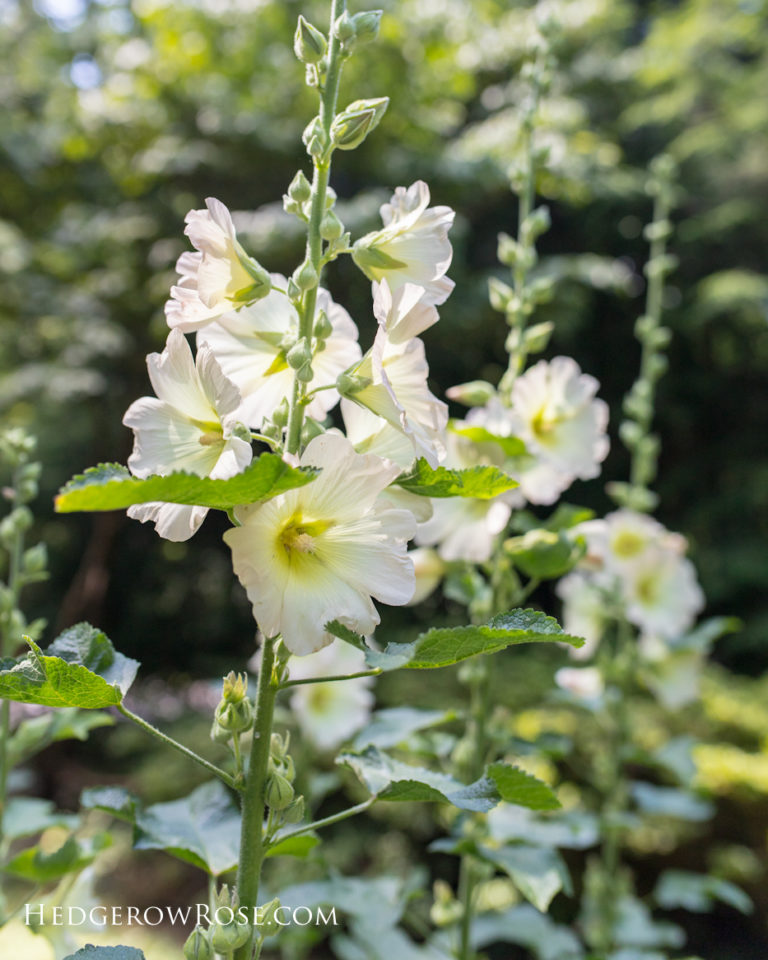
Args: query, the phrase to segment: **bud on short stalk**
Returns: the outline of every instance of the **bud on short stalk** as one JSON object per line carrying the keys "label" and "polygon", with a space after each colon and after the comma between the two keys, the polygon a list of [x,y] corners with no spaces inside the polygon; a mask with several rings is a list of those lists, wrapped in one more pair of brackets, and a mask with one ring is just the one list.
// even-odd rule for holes
{"label": "bud on short stalk", "polygon": [[184,960],[214,960],[214,951],[211,945],[206,931],[202,927],[198,926],[190,935],[184,945],[183,952]]}
{"label": "bud on short stalk", "polygon": [[288,352],[286,356],[286,361],[291,368],[298,371],[312,360],[312,353],[310,345],[307,338],[301,337]]}
{"label": "bud on short stalk", "polygon": [[294,51],[297,58],[302,62],[308,64],[316,64],[325,56],[327,49],[327,40],[321,32],[300,15],[294,37]]}
{"label": "bud on short stalk", "polygon": [[311,261],[307,259],[294,271],[292,278],[298,289],[304,292],[315,287],[318,283],[318,275]]}
{"label": "bud on short stalk", "polygon": [[229,955],[248,941],[251,930],[250,924],[246,921],[242,921],[225,924],[214,924],[210,929],[211,944],[216,952]]}
{"label": "bud on short stalk", "polygon": [[294,801],[294,789],[292,785],[286,777],[279,773],[274,772],[269,775],[267,782],[265,796],[267,805],[272,809],[278,811],[284,810]]}
{"label": "bud on short stalk", "polygon": [[356,148],[378,124],[386,111],[389,101],[388,97],[373,99],[359,100],[352,103],[335,118],[331,126],[331,141],[336,148],[347,150]]}
{"label": "bud on short stalk", "polygon": [[303,203],[310,199],[311,193],[311,187],[310,183],[302,170],[299,170],[294,177],[289,186],[287,193],[290,198],[298,203]]}

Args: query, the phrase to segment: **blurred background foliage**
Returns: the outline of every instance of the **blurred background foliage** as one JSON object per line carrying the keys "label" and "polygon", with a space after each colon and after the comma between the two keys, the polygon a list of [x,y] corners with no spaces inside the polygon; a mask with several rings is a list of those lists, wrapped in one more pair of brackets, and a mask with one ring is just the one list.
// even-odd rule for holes
{"label": "blurred background foliage", "polygon": [[[314,107],[290,45],[298,12],[324,27],[328,4],[314,0],[37,0],[0,1],[0,417],[37,433],[45,469],[37,512],[50,555],[52,581],[27,597],[28,614],[47,616],[53,629],[85,618],[105,629],[119,648],[174,684],[241,666],[254,650],[254,622],[220,539],[225,523],[212,516],[191,544],[171,544],[121,515],[56,517],[52,495],[71,475],[101,460],[127,460],[132,435],[119,421],[132,400],[149,392],[143,356],[162,347],[167,332],[162,309],[184,239],[182,218],[211,194],[231,206],[246,246],[271,270],[290,271],[302,255],[298,223],[283,214],[280,198],[298,167],[308,168],[299,136]],[[738,614],[745,627],[720,641],[692,723],[707,742],[696,757],[703,785],[726,799],[706,847],[736,863],[723,871],[755,892],[764,887],[768,738],[763,671],[768,667],[768,479],[766,377],[768,370],[768,53],[766,0],[563,0],[552,7],[563,28],[559,71],[544,102],[536,143],[549,157],[537,191],[552,210],[553,228],[542,240],[540,270],[560,277],[556,295],[537,318],[557,323],[550,354],[568,353],[600,381],[617,427],[620,399],[635,378],[639,352],[631,330],[642,305],[650,199],[643,192],[647,162],[663,149],[675,155],[682,172],[672,248],[680,262],[667,291],[667,320],[674,330],[670,372],[661,384],[657,422],[662,441],[659,519],[688,536],[712,614]],[[506,183],[516,160],[521,89],[516,78],[528,41],[531,4],[507,0],[379,0],[385,11],[379,43],[348,64],[341,101],[389,94],[390,112],[361,149],[337,157],[333,180],[343,221],[358,235],[378,223],[378,207],[396,185],[427,179],[434,201],[457,209],[452,275],[458,286],[426,338],[435,392],[479,376],[495,381],[502,369],[505,325],[487,303],[487,278],[498,272],[495,235],[514,226],[517,205]],[[110,733],[111,777],[145,756],[134,777],[156,800],[179,794],[189,770],[173,772],[125,730]],[[106,770],[96,744],[59,754],[67,780],[48,774],[41,786],[72,806],[80,786]],[[367,283],[348,261],[331,268],[326,283],[358,321],[366,347],[374,329]],[[539,652],[523,657],[503,688],[510,709],[534,705],[550,684],[552,664]],[[576,486],[566,497],[605,513],[604,480],[625,479],[626,455],[616,443],[599,481]],[[147,700],[159,708],[171,695],[148,686]],[[369,858],[374,871],[387,856],[376,848]],[[393,633],[409,621],[395,611]],[[428,607],[421,619],[452,612]]]}

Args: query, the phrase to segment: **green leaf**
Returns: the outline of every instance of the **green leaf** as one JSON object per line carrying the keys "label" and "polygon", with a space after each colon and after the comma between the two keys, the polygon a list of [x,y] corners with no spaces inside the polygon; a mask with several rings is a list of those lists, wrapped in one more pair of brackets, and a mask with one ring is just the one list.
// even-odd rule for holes
{"label": "green leaf", "polygon": [[719,878],[680,870],[667,870],[660,877],[653,894],[658,905],[664,909],[682,909],[698,913],[710,911],[717,900],[724,903],[745,914],[751,913],[753,909],[752,901],[746,893],[734,884]]}
{"label": "green leaf", "polygon": [[454,711],[424,710],[408,707],[394,707],[380,710],[374,713],[370,723],[358,733],[353,743],[353,749],[358,750],[370,745],[380,748],[394,747],[406,740],[412,733],[455,719],[456,715]]}
{"label": "green leaf", "polygon": [[391,758],[374,747],[369,747],[360,753],[343,753],[337,759],[337,763],[349,766],[372,794],[383,800],[406,802],[432,801],[449,803],[461,809],[477,812],[486,812],[498,803],[500,797],[493,781],[485,778],[468,785],[464,784],[448,775],[409,765]]}
{"label": "green leaf", "polygon": [[538,815],[525,807],[504,805],[497,808],[488,819],[491,835],[498,843],[505,843],[511,840],[522,841],[538,845],[570,849],[585,849],[595,846],[599,839],[599,821],[595,815],[575,810],[560,813],[554,817]]}
{"label": "green leaf", "polygon": [[264,453],[250,464],[244,471],[228,479],[215,480],[179,471],[165,476],[153,476],[143,479],[132,476],[126,468],[116,464],[101,464],[72,479],[61,490],[55,500],[56,512],[97,511],[125,509],[131,505],[158,501],[228,510],[238,505],[267,500],[291,489],[305,485],[315,478],[319,471],[313,468],[292,467],[275,454]]}
{"label": "green leaf", "polygon": [[564,633],[555,619],[533,609],[516,609],[495,617],[485,624],[431,629],[420,635],[412,643],[390,643],[383,652],[372,650],[363,638],[337,621],[331,621],[325,625],[327,631],[367,653],[366,662],[370,668],[387,671],[405,667],[412,669],[425,669],[449,666],[476,655],[495,653],[510,645],[532,642],[554,641],[567,643],[574,647],[582,647],[585,640]]}
{"label": "green leaf", "polygon": [[111,814],[116,818],[133,824],[140,806],[140,801],[135,795],[123,787],[113,786],[87,788],[81,792],[80,805],[86,809],[97,809]]}
{"label": "green leaf", "polygon": [[527,904],[521,904],[501,914],[493,912],[475,917],[472,926],[472,945],[477,951],[498,942],[516,943],[532,951],[538,960],[583,960],[584,952],[577,937],[568,927],[555,923],[548,917]]}
{"label": "green leaf", "polygon": [[270,846],[266,854],[267,857],[279,856],[286,855],[301,858],[305,858],[320,842],[319,837],[314,833],[308,833],[280,840],[279,835],[274,844]]}
{"label": "green leaf", "polygon": [[458,426],[453,423],[448,428],[454,433],[476,443],[490,443],[499,446],[506,456],[513,457],[525,455],[527,451],[526,445],[520,438],[511,436],[501,436],[492,432],[481,426]]}
{"label": "green leaf", "polygon": [[111,839],[108,833],[100,833],[78,842],[71,835],[62,846],[52,853],[46,853],[37,845],[25,849],[15,856],[4,868],[6,873],[40,884],[47,884],[58,880],[69,873],[80,871],[91,863],[99,853],[111,844]]}
{"label": "green leaf", "polygon": [[[113,718],[107,714],[81,710],[74,708],[64,708],[44,713],[22,721],[17,727],[9,741],[8,747],[11,766],[16,766],[52,743],[68,739],[87,740],[90,730],[115,724]],[[13,666],[17,663],[13,659],[9,665]]]}
{"label": "green leaf", "polygon": [[116,652],[106,635],[85,622],[64,631],[44,652],[32,641],[27,639],[32,652],[17,662],[14,667],[0,671],[0,697],[21,702],[57,707],[78,707],[88,709],[97,709],[120,704],[135,677],[139,663]]}
{"label": "green leaf", "polygon": [[532,903],[540,912],[545,913],[556,894],[562,890],[568,894],[572,892],[570,877],[564,862],[556,850],[550,848],[521,844],[514,844],[493,850],[481,846],[477,848],[478,855],[504,872],[510,877],[522,895]]}
{"label": "green leaf", "polygon": [[500,796],[506,802],[529,808],[533,810],[553,810],[561,808],[561,804],[550,787],[535,777],[512,765],[500,761],[489,765],[484,773],[495,783]]}
{"label": "green leaf", "polygon": [[465,469],[453,469],[440,466],[432,469],[424,458],[420,458],[410,473],[400,477],[396,482],[400,487],[418,495],[436,498],[459,497],[487,500],[518,486],[518,482],[506,473],[495,466],[483,465]]}
{"label": "green leaf", "polygon": [[155,804],[136,814],[136,836],[134,845],[136,849],[161,849],[216,876],[233,868],[238,864],[240,832],[240,812],[226,788],[220,781],[216,780],[202,785],[185,798],[170,802]]}
{"label": "green leaf", "polygon": [[651,948],[664,947],[681,948],[685,942],[685,933],[680,927],[672,923],[654,920],[649,909],[643,902],[632,896],[624,896],[617,901],[616,908],[617,919],[614,929],[614,938],[617,945],[629,947]]}
{"label": "green leaf", "polygon": [[520,536],[507,539],[504,543],[504,549],[512,558],[516,566],[528,577],[539,579],[556,579],[570,571],[584,554],[586,549],[585,544],[576,542],[563,532],[556,532],[544,529],[533,529]]}
{"label": "green leaf", "polygon": [[16,796],[8,800],[3,816],[3,835],[9,840],[32,835],[54,826],[65,827],[70,830],[74,830],[78,823],[78,816],[71,814],[67,814],[56,810],[53,801],[37,798]]}
{"label": "green leaf", "polygon": [[[555,619],[532,609],[518,609],[493,617],[487,624],[440,628],[433,628],[420,635],[412,645],[413,654],[406,666],[412,669],[421,669],[448,666],[476,655],[494,653],[514,644],[544,641],[564,642],[576,647],[583,646],[583,639],[565,634]],[[390,644],[385,652],[402,646]]]}
{"label": "green leaf", "polygon": [[145,960],[145,954],[139,949],[127,946],[112,946],[106,947],[100,946],[96,946],[88,944],[74,954],[68,956],[63,960]]}

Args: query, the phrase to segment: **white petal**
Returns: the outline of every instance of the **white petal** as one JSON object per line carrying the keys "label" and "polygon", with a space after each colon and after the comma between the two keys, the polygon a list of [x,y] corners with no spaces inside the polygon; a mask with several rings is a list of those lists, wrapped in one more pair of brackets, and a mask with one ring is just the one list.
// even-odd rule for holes
{"label": "white petal", "polygon": [[195,506],[181,505],[169,503],[148,503],[135,505],[128,508],[127,512],[129,517],[145,522],[153,522],[157,533],[162,537],[171,541],[178,542],[187,540],[198,530],[208,512],[207,508]]}

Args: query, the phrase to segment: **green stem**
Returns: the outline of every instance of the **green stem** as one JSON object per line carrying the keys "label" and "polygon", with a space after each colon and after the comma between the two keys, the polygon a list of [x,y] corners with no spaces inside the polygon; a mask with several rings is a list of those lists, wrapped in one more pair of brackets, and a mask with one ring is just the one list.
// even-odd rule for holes
{"label": "green stem", "polygon": [[[10,763],[8,749],[10,734],[10,701],[3,699],[0,709],[0,849],[4,849],[3,821],[7,797],[7,786]],[[17,608],[21,590],[21,570],[24,546],[24,532],[17,532],[9,552],[9,562],[8,583],[9,599],[8,608],[11,612]],[[3,658],[13,656],[14,639],[10,625],[10,621],[6,621],[0,640],[0,654]]]}
{"label": "green stem", "polygon": [[[268,766],[270,754],[274,707],[279,684],[274,671],[276,637],[264,639],[257,692],[253,739],[250,757],[250,762],[243,795],[240,856],[237,881],[237,887],[240,904],[245,909],[248,916],[252,916],[257,904],[262,864],[268,848],[264,834],[265,800]],[[254,929],[248,942],[236,952],[236,960],[250,960],[253,953],[256,930]]]}
{"label": "green stem", "polygon": [[284,681],[279,685],[279,689],[284,689],[300,685],[342,681],[359,678],[379,676],[383,671],[379,668],[346,675],[338,675],[310,678],[306,678]]}
{"label": "green stem", "polygon": [[352,807],[333,815],[312,822],[301,826],[285,834],[277,836],[274,841],[275,844],[281,843],[286,840],[306,833],[311,831],[335,824],[358,814],[370,808],[377,798],[374,794],[366,800]]}
{"label": "green stem", "polygon": [[[323,270],[323,242],[320,231],[325,210],[331,163],[331,149],[314,161],[311,202],[306,251],[306,260],[312,263],[317,275],[317,283],[304,293],[299,319],[299,337],[311,342],[318,292]],[[330,143],[330,129],[335,116],[342,62],[340,40],[334,35],[333,26],[346,7],[346,0],[332,0],[329,36],[328,68],[320,100],[320,120],[328,143]],[[295,454],[300,451],[304,411],[305,386],[296,375],[292,392],[287,434],[287,451]]]}
{"label": "green stem", "polygon": [[171,747],[195,762],[220,779],[230,788],[237,789],[238,785],[235,778],[222,769],[206,760],[188,747],[164,733],[142,718],[135,714],[122,704],[118,704],[116,709],[124,716],[145,731],[166,745]]}

